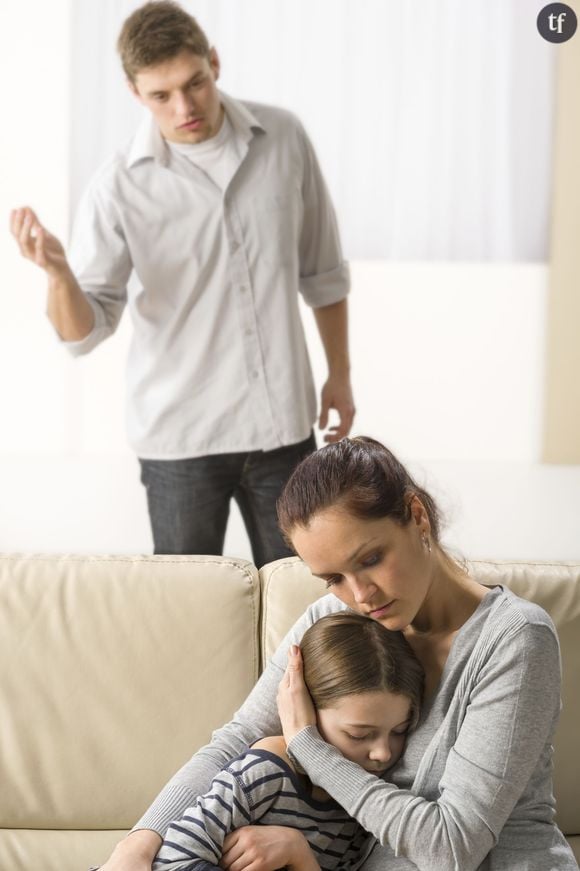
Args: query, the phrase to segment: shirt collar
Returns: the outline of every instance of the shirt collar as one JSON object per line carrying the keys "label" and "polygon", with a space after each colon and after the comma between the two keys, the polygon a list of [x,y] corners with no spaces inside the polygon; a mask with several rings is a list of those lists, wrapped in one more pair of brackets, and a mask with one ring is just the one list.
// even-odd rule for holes
{"label": "shirt collar", "polygon": [[[145,159],[155,159],[165,166],[169,163],[169,150],[152,115],[148,111],[146,116],[139,127],[130,146],[127,158],[127,165],[129,169],[138,162]],[[249,109],[239,101],[232,98],[220,91],[220,97],[234,130],[247,142],[252,139],[255,131],[266,132],[264,126],[260,123]]]}
{"label": "shirt collar", "polygon": [[241,102],[230,97],[223,92],[220,92],[221,99],[234,130],[238,133],[248,142],[252,139],[255,131],[266,132],[264,125],[260,123],[252,112]]}

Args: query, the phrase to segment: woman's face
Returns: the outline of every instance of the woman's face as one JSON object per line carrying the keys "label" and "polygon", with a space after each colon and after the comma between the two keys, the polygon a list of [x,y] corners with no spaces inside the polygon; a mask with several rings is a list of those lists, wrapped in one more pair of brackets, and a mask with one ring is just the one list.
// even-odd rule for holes
{"label": "woman's face", "polygon": [[388,629],[402,631],[412,623],[424,603],[432,581],[433,562],[421,539],[429,530],[429,521],[421,502],[415,498],[411,504],[411,519],[404,527],[387,518],[372,520],[359,519],[338,508],[327,509],[315,515],[307,528],[296,527],[292,534],[292,542],[296,551],[313,573],[326,581],[328,587],[340,600],[353,609],[378,621]]}
{"label": "woman's face", "polygon": [[380,775],[397,762],[403,751],[411,716],[411,703],[409,697],[384,690],[342,696],[332,706],[318,710],[317,717],[319,731],[325,740],[339,749],[344,757],[356,763],[368,771]]}

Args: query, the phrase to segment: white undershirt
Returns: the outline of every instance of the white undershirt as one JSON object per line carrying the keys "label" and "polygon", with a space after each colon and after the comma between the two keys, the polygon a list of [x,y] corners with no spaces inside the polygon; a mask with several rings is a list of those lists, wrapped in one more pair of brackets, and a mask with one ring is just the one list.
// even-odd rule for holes
{"label": "white undershirt", "polygon": [[221,190],[225,190],[240,163],[241,157],[233,128],[224,110],[223,121],[217,134],[211,138],[196,144],[167,142],[173,152],[183,155],[206,174]]}

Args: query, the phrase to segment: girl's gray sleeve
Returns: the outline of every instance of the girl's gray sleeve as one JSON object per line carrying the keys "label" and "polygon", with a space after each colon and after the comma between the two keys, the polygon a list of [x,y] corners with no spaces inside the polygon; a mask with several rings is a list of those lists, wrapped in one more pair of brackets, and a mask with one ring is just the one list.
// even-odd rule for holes
{"label": "girl's gray sleeve", "polygon": [[552,629],[544,624],[526,625],[515,634],[507,633],[481,668],[478,680],[469,697],[469,703],[441,777],[429,785],[431,793],[440,797],[431,801],[368,774],[322,740],[315,727],[304,728],[290,743],[289,748],[315,783],[323,788],[384,845],[389,843],[397,855],[413,862],[420,871],[456,871],[475,871],[495,844],[500,833],[527,785],[553,733],[560,706],[560,666],[558,642]]}
{"label": "girl's gray sleeve", "polygon": [[186,808],[194,804],[197,797],[207,791],[213,778],[229,761],[237,756],[250,744],[261,737],[280,734],[281,728],[276,702],[277,689],[286,664],[288,647],[294,643],[299,643],[306,629],[324,614],[342,607],[334,596],[326,596],[313,604],[294,625],[282,642],[244,703],[228,724],[213,733],[210,743],[201,748],[172,778],[133,829],[152,829],[163,837],[171,821],[180,817]]}

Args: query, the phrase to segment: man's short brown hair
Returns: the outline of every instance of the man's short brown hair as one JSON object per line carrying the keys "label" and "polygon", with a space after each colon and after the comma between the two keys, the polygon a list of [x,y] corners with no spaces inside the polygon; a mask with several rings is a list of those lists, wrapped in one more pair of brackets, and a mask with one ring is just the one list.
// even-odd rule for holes
{"label": "man's short brown hair", "polygon": [[134,82],[136,74],[142,69],[164,62],[176,56],[185,49],[199,56],[209,57],[210,47],[207,37],[194,18],[172,0],[155,0],[144,4],[132,13],[123,24],[117,43],[117,47],[126,76],[130,81]]}

